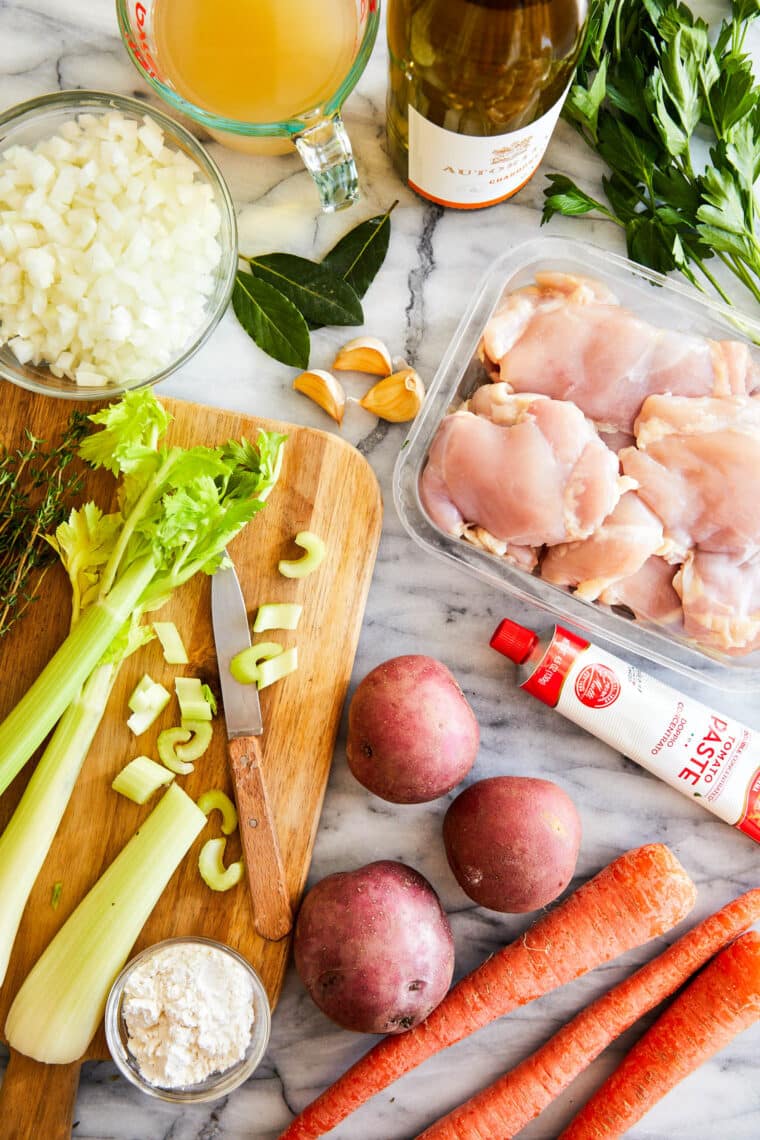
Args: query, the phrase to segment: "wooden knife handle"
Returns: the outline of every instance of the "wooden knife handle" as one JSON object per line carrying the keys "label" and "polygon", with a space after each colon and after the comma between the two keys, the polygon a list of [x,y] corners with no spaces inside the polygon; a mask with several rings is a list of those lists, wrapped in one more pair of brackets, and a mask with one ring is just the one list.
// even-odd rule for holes
{"label": "wooden knife handle", "polygon": [[7,1068],[3,1080],[0,1095],[0,1132],[5,1140],[71,1140],[75,1105],[79,1079],[80,1062],[64,1065],[48,1065],[33,1060],[11,1049]]}
{"label": "wooden knife handle", "polygon": [[229,755],[238,812],[240,833],[248,882],[254,909],[254,925],[260,935],[270,941],[278,941],[288,934],[293,924],[292,910],[285,878],[283,863],[262,772],[262,752],[258,736],[235,738],[228,742]]}

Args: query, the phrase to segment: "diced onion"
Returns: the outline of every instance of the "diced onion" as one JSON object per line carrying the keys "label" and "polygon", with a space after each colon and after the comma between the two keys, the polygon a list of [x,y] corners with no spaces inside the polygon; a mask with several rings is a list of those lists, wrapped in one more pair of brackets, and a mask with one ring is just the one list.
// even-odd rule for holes
{"label": "diced onion", "polygon": [[91,387],[146,378],[165,367],[205,323],[205,308],[221,253],[218,238],[221,220],[210,185],[196,178],[200,169],[187,155],[166,145],[161,128],[146,116],[142,125],[115,111],[99,115],[83,114],[34,147],[10,146],[0,160],[0,345],[7,343],[21,364],[49,364],[52,373]]}

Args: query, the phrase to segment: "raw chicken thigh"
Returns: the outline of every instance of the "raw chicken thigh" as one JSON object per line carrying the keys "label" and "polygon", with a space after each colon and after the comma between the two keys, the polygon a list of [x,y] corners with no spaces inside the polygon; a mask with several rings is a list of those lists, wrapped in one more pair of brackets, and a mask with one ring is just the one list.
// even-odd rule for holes
{"label": "raw chicken thigh", "polygon": [[689,554],[675,579],[675,584],[682,597],[685,634],[698,640],[701,645],[733,654],[746,653],[760,647],[760,554],[743,561],[730,554],[696,551]]}
{"label": "raw chicken thigh", "polygon": [[512,547],[533,547],[584,538],[593,532],[614,507],[625,484],[619,477],[617,457],[601,442],[596,431],[575,405],[532,395],[512,396],[502,384],[481,387],[466,407],[444,418],[434,439],[420,485],[422,503],[434,522],[449,533],[461,535],[468,525],[478,527]]}
{"label": "raw chicken thigh", "polygon": [[748,394],[760,386],[760,375],[744,342],[710,340],[672,330],[655,328],[618,304],[609,291],[582,278],[556,274],[537,276],[538,286],[511,293],[488,322],[481,343],[481,355],[493,377],[509,384],[513,391],[545,394],[555,399],[572,401],[604,431],[629,432],[646,397],[656,392],[691,396]]}
{"label": "raw chicken thigh", "polygon": [[683,616],[681,599],[673,584],[679,567],[668,563],[662,556],[652,556],[633,574],[612,584],[600,595],[599,600],[610,606],[619,605],[625,606],[640,620],[648,621],[667,628],[672,631],[683,629]]}
{"label": "raw chicken thigh", "polygon": [[740,656],[760,649],[760,368],[745,342],[720,341],[652,326],[623,307],[605,285],[581,275],[537,273],[536,284],[509,294],[485,326],[478,351],[491,380],[439,426],[420,483],[422,503],[434,522],[444,529],[586,600],[626,608],[636,619],[657,625],[711,652]]}
{"label": "raw chicken thigh", "polygon": [[639,495],[662,521],[666,537],[682,560],[694,545],[705,551],[732,553],[744,559],[760,551],[760,400],[743,397],[689,399],[683,397],[651,396],[645,403],[636,424],[637,448],[625,448],[619,453],[623,471],[637,482]]}
{"label": "raw chicken thigh", "polygon": [[652,555],[664,549],[662,523],[633,490],[623,495],[612,512],[592,534],[584,540],[549,547],[541,563],[541,577],[552,583],[576,588],[577,595],[587,600],[594,600],[613,583],[635,574]]}

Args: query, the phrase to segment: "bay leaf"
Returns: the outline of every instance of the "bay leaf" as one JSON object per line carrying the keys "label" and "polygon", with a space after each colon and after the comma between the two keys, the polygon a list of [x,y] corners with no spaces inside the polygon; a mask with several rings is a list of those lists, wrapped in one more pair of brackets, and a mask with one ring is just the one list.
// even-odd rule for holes
{"label": "bay leaf", "polygon": [[248,272],[238,270],[232,296],[233,309],[241,325],[258,346],[269,355],[283,363],[303,369],[308,368],[310,349],[309,330],[303,317],[296,306],[279,290],[272,285]]}
{"label": "bay leaf", "polygon": [[276,288],[294,304],[309,325],[316,327],[324,325],[341,326],[362,324],[364,319],[361,303],[351,284],[329,266],[287,253],[274,253],[245,259],[252,274]]}
{"label": "bay leaf", "polygon": [[384,261],[388,248],[391,229],[390,215],[396,204],[395,201],[386,213],[369,218],[355,227],[340,239],[324,257],[322,263],[349,283],[359,297],[363,297]]}

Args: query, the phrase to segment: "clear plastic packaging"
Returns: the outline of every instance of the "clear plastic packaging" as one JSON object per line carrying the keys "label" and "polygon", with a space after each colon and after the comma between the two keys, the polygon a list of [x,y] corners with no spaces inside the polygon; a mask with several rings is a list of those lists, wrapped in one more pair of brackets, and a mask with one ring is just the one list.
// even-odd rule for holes
{"label": "clear plastic packaging", "polygon": [[[626,307],[651,324],[719,339],[760,339],[760,323],[700,295],[692,289],[621,257],[574,239],[543,236],[520,245],[497,259],[483,278],[441,362],[423,408],[398,459],[394,475],[394,498],[402,524],[423,549],[456,565],[469,574],[555,616],[563,618],[589,634],[730,692],[760,690],[760,650],[741,657],[721,657],[697,648],[694,643],[649,624],[628,618],[601,603],[581,600],[573,594],[441,530],[429,518],[420,501],[419,479],[440,421],[488,379],[476,352],[483,328],[503,295],[532,283],[538,271],[574,273],[592,277],[609,286]],[[760,350],[752,346],[753,355],[760,362]]]}

